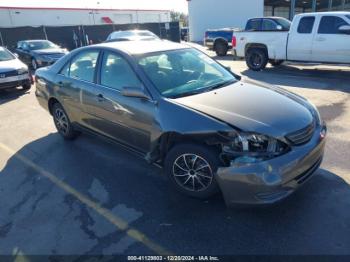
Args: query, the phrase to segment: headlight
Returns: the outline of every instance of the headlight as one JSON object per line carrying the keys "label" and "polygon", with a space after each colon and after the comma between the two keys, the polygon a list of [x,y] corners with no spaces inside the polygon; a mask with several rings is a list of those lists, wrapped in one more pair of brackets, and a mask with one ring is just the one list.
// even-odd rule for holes
{"label": "headlight", "polygon": [[279,140],[265,135],[253,133],[239,133],[232,137],[231,142],[225,143],[222,148],[224,154],[230,159],[228,159],[231,163],[253,163],[270,159],[278,156],[283,154],[288,151],[288,145]]}
{"label": "headlight", "polygon": [[22,67],[24,68],[17,69],[17,73],[20,74],[18,75],[28,73],[28,68],[26,67]]}

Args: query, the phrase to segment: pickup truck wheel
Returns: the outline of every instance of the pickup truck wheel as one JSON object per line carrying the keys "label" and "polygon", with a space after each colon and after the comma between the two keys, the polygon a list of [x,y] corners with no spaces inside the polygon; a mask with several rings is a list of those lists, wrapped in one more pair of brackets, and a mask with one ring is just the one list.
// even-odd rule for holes
{"label": "pickup truck wheel", "polygon": [[268,62],[268,57],[266,51],[260,48],[252,48],[248,50],[246,54],[246,63],[249,68],[254,71],[259,71],[263,70],[266,66]]}
{"label": "pickup truck wheel", "polygon": [[184,144],[180,144],[173,147],[166,156],[164,163],[164,171],[168,178],[178,191],[188,196],[201,199],[209,198],[219,192],[219,188],[215,178],[219,163],[219,154],[205,146],[189,143]]}
{"label": "pickup truck wheel", "polygon": [[67,140],[71,140],[75,138],[78,134],[78,132],[74,130],[74,129],[67,114],[63,108],[60,103],[55,103],[52,107],[52,112],[54,123],[56,127],[57,130],[62,137]]}
{"label": "pickup truck wheel", "polygon": [[269,60],[269,63],[273,66],[277,66],[281,65],[284,61],[282,60]]}
{"label": "pickup truck wheel", "polygon": [[219,42],[215,43],[214,50],[216,52],[217,56],[226,56],[228,51],[228,47],[227,43],[226,43],[222,41],[217,41]]}

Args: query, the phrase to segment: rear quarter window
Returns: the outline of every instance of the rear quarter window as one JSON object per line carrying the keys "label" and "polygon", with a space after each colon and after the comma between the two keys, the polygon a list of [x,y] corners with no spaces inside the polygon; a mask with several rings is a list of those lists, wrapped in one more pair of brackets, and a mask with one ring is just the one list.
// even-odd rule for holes
{"label": "rear quarter window", "polygon": [[315,20],[315,17],[311,16],[307,17],[302,17],[300,20],[298,27],[297,32],[301,34],[310,34],[312,32]]}

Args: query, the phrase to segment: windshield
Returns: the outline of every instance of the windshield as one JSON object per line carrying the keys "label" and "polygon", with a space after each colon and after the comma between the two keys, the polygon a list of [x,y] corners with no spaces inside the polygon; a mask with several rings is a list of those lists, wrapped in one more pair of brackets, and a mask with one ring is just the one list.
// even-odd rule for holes
{"label": "windshield", "polygon": [[7,61],[15,59],[15,56],[13,55],[8,51],[6,49],[0,48],[0,61]]}
{"label": "windshield", "polygon": [[283,30],[287,30],[289,31],[291,26],[291,22],[289,20],[282,18],[278,18],[274,20],[283,27]]}
{"label": "windshield", "polygon": [[143,69],[158,90],[164,97],[175,98],[192,95],[208,91],[225,86],[237,81],[233,75],[215,61],[198,50],[192,49],[180,49],[182,50],[166,51],[148,55],[139,58],[138,63]]}
{"label": "windshield", "polygon": [[57,48],[58,46],[53,43],[49,41],[36,41],[34,42],[28,42],[29,49],[32,50],[48,49]]}
{"label": "windshield", "polygon": [[158,37],[151,32],[145,31],[121,31],[119,32],[114,32],[107,38],[109,39],[113,39],[127,37],[143,36],[156,37]]}

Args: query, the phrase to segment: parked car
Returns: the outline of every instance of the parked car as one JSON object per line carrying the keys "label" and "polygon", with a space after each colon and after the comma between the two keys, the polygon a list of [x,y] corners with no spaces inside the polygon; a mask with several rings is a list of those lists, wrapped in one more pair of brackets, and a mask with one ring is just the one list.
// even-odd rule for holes
{"label": "parked car", "polygon": [[[235,33],[236,43],[233,49],[238,57],[244,57],[249,68],[256,71],[264,69],[269,61],[274,67],[279,65],[284,61],[291,61],[321,63],[344,64],[350,64],[350,12],[321,12],[317,13],[308,13],[296,15],[293,20],[290,30],[286,31],[276,23],[269,23],[271,28],[275,27],[277,31],[265,32],[248,31],[242,32]],[[264,25],[264,21],[258,18],[255,22],[255,27],[260,28]]]}
{"label": "parked car", "polygon": [[171,42],[153,41],[111,42],[75,50],[49,68],[37,69],[36,82],[36,95],[39,102],[52,116],[58,132],[66,139],[74,139],[80,131],[86,130],[106,137],[138,152],[151,163],[155,162],[164,167],[164,171],[171,182],[179,191],[193,197],[206,198],[221,190],[227,203],[248,203],[253,204],[273,203],[286,197],[307,181],[319,166],[322,160],[325,144],[326,127],[315,107],[305,99],[281,88],[248,80],[244,80],[200,51],[189,46]]}
{"label": "parked car", "polygon": [[232,48],[232,44],[234,31],[238,31],[238,29],[228,28],[225,28],[221,29],[217,29],[207,30],[205,33],[204,41],[204,45],[210,49],[214,50],[218,56],[223,56],[227,55],[227,52]]}
{"label": "parked car", "polygon": [[23,63],[12,53],[4,47],[0,47],[0,90],[3,89],[15,88],[19,86],[22,86],[24,90],[30,89],[32,83],[32,79],[27,66]]}
{"label": "parked car", "polygon": [[18,54],[20,59],[25,63],[30,66],[35,70],[40,67],[47,66],[51,65],[66,54],[68,53],[68,49],[62,48],[48,40],[27,40],[23,41],[18,41],[15,52]]}
{"label": "parked car", "polygon": [[151,32],[147,30],[131,30],[129,31],[116,31],[111,33],[107,38],[106,42],[126,41],[131,41],[150,40],[158,40],[160,39],[158,36]]}

